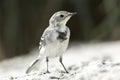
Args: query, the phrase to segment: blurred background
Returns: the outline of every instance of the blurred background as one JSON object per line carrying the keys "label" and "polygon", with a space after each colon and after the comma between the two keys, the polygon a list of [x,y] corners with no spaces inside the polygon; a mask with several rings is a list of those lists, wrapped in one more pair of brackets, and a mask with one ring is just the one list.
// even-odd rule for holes
{"label": "blurred background", "polygon": [[81,42],[79,43],[88,42],[86,43],[93,42],[113,41],[115,41],[120,40],[120,0],[72,0],[0,0],[0,60],[29,53],[32,49],[37,48],[38,48],[39,44],[40,38],[44,30],[48,25],[49,18],[57,11],[64,10],[66,10],[72,12],[77,12],[78,14],[71,18],[68,23],[67,26],[69,26],[71,31],[71,36],[70,43],[75,42]]}

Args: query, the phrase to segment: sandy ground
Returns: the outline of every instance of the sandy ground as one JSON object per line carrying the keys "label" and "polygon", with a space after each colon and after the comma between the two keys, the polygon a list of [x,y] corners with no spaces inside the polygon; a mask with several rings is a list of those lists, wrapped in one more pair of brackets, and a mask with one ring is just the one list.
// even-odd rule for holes
{"label": "sandy ground", "polygon": [[18,57],[17,57],[0,62],[0,80],[120,80],[120,41],[116,41],[118,42],[97,43],[85,44],[73,44],[72,47],[69,48],[63,58],[63,62],[67,68],[69,72],[70,73],[64,73],[64,69],[63,68],[60,64],[58,60],[58,58],[52,59],[51,59],[49,63],[49,67],[50,73],[48,73],[44,74],[44,73],[46,70],[46,64],[44,60],[41,64],[41,66],[36,68],[29,74],[25,74],[25,71],[30,63],[34,60],[38,53],[38,49],[37,51],[36,49],[31,51],[30,54]]}

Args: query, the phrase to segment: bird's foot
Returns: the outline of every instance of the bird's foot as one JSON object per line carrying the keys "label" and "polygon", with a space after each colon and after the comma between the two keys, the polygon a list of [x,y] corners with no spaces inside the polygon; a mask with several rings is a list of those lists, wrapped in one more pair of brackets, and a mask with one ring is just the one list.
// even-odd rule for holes
{"label": "bird's foot", "polygon": [[67,70],[66,73],[69,73]]}
{"label": "bird's foot", "polygon": [[67,73],[68,74],[70,72],[66,71],[61,71],[61,73]]}
{"label": "bird's foot", "polygon": [[51,72],[47,70],[46,74],[47,73],[49,73]]}
{"label": "bird's foot", "polygon": [[44,74],[48,74],[47,73],[49,74],[51,72],[47,70]]}

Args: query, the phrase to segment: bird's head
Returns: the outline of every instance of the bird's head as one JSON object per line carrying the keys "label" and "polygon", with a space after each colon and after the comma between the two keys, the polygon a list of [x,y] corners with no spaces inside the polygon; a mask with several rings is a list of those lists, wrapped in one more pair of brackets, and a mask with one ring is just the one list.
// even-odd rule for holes
{"label": "bird's head", "polygon": [[59,11],[55,13],[54,13],[50,19],[49,22],[50,26],[51,24],[54,25],[66,25],[67,21],[71,18],[70,17],[76,14],[76,12],[71,13],[73,12],[62,11]]}

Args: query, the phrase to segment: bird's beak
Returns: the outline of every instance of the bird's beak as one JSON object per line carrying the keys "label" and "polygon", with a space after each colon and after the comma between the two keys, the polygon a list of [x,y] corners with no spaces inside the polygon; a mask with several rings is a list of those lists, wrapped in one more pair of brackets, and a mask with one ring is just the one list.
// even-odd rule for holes
{"label": "bird's beak", "polygon": [[77,14],[77,12],[73,12],[68,14],[70,15],[68,16],[72,16]]}
{"label": "bird's beak", "polygon": [[67,21],[74,15],[78,13],[74,12],[69,12],[67,16],[64,20],[61,21],[62,24],[66,25]]}

